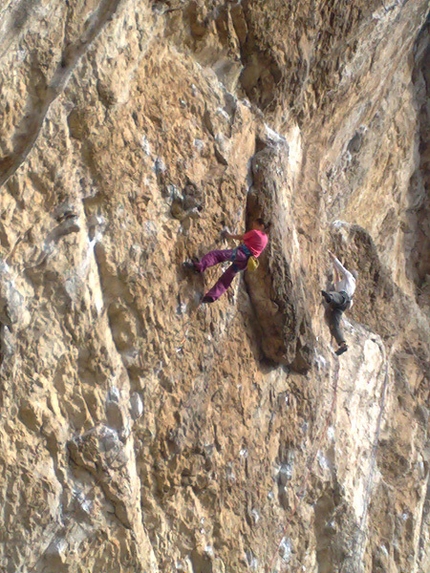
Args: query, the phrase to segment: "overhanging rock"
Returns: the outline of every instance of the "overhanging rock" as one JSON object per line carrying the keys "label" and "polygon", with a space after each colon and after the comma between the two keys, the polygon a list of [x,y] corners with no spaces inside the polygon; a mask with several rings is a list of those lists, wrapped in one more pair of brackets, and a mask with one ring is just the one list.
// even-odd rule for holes
{"label": "overhanging rock", "polygon": [[246,273],[246,283],[262,332],[262,351],[267,358],[277,363],[285,365],[299,372],[306,372],[311,366],[315,338],[311,329],[311,321],[306,305],[306,291],[304,286],[305,272],[300,265],[299,243],[297,239],[292,204],[292,187],[288,177],[288,146],[284,141],[276,145],[268,145],[255,155],[252,162],[253,185],[248,195],[247,208],[248,222],[261,216],[270,223],[270,239],[268,247],[261,257],[259,269],[251,273]]}

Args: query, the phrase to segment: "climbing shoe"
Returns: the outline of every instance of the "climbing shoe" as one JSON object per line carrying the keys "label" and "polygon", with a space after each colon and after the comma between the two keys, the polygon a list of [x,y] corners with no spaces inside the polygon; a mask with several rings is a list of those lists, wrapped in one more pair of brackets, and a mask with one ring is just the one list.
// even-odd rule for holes
{"label": "climbing shoe", "polygon": [[338,348],[335,353],[338,357],[339,356],[348,350],[348,346],[345,344],[344,344]]}
{"label": "climbing shoe", "polygon": [[214,302],[214,300],[212,298],[205,295],[206,296],[203,296],[201,300],[201,304],[209,304]]}
{"label": "climbing shoe", "polygon": [[187,261],[183,262],[182,267],[186,270],[191,271],[197,274],[199,274],[200,271],[196,268],[196,261],[190,260],[185,260]]}
{"label": "climbing shoe", "polygon": [[331,303],[332,302],[332,298],[330,294],[323,290],[321,292],[322,295],[325,299],[327,303]]}

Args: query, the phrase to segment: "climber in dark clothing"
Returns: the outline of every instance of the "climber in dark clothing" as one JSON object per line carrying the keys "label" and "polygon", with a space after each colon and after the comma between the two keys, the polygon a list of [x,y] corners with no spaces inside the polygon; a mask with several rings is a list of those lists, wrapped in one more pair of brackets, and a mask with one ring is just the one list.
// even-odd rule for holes
{"label": "climber in dark clothing", "polygon": [[334,271],[334,277],[333,281],[334,287],[334,291],[327,292],[322,290],[321,293],[329,306],[327,309],[330,332],[338,344],[338,348],[335,352],[338,356],[349,350],[341,328],[341,322],[343,313],[352,306],[352,301],[356,286],[356,276],[345,268],[331,251],[328,252],[333,261]]}

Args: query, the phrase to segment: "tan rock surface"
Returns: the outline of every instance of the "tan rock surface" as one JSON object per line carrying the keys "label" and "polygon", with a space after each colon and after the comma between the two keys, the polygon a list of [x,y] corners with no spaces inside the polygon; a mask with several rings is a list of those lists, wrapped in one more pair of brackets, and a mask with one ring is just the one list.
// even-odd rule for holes
{"label": "tan rock surface", "polygon": [[[8,573],[153,572],[219,573],[304,571],[317,573],[426,572],[430,566],[429,476],[430,274],[428,248],[429,50],[428,1],[310,2],[191,0],[148,1],[116,0],[5,0],[0,9],[0,437],[1,483],[0,570]],[[238,231],[260,214],[271,221],[270,243],[258,270],[236,279],[228,293],[214,305],[199,305],[200,297],[221,271],[188,277],[180,265],[185,258],[231,244],[218,238],[223,225]],[[335,250],[346,265],[360,272],[354,306],[344,319],[350,350],[339,359],[334,355],[319,292],[331,281],[327,248]]]}

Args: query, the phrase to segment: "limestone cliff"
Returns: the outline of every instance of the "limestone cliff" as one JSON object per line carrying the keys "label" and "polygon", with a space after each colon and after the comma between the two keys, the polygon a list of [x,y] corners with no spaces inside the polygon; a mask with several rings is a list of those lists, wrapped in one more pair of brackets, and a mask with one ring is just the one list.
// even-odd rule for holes
{"label": "limestone cliff", "polygon": [[[417,573],[430,571],[429,404],[430,354],[429,158],[430,142],[430,54],[429,0],[241,0],[3,0],[0,10],[0,429],[1,491],[0,570],[9,573],[162,573],[310,572],[315,573]],[[270,242],[257,271],[236,278],[228,294],[213,305],[199,305],[200,297],[221,271],[189,276],[182,270],[182,260],[228,244],[218,234],[224,225],[239,232],[258,215],[271,221]],[[338,359],[334,354],[319,292],[330,283],[329,248],[360,275],[354,306],[344,319],[350,350]]]}

